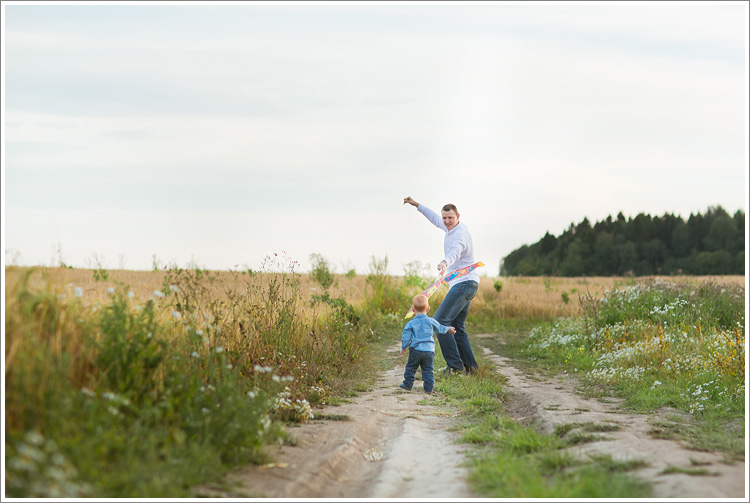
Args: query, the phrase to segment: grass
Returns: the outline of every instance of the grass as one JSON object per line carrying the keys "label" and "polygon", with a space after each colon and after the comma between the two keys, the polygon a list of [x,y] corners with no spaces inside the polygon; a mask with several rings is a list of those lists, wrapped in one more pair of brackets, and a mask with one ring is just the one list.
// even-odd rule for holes
{"label": "grass", "polygon": [[634,412],[651,413],[667,408],[675,410],[670,421],[654,419],[652,433],[655,437],[685,440],[693,449],[721,451],[730,459],[744,459],[745,383],[745,287],[734,282],[721,283],[683,279],[679,281],[649,280],[607,292],[598,299],[591,297],[584,299],[580,315],[542,323],[528,334],[507,332],[501,337],[483,339],[483,343],[497,353],[510,356],[528,372],[539,372],[549,376],[562,374],[575,375],[582,384],[581,389],[589,396],[606,398],[612,396],[622,399],[621,407]]}
{"label": "grass", "polygon": [[690,467],[689,468],[673,466],[670,466],[662,470],[661,474],[684,474],[694,476],[715,476],[719,474],[716,472],[712,472],[704,468],[700,468]]}
{"label": "grass", "polygon": [[[503,403],[507,398],[503,389],[505,380],[482,355],[477,355],[481,370],[474,376],[437,376],[435,387],[446,404],[458,410],[463,423],[457,428],[461,434],[461,441],[473,445],[474,449],[469,464],[471,485],[482,497],[493,498],[622,498],[645,497],[650,494],[649,485],[626,474],[630,471],[644,466],[642,462],[618,462],[608,458],[580,459],[569,454],[565,448],[578,443],[601,440],[588,431],[612,431],[617,427],[608,423],[597,423],[560,425],[556,434],[545,434],[519,424],[504,414]],[[444,362],[438,352],[436,359],[436,369]],[[581,428],[587,431],[573,431]]]}
{"label": "grass", "polygon": [[[284,440],[284,425],[311,420],[314,407],[341,401],[371,386],[387,361],[380,348],[400,326],[395,317],[363,305],[356,310],[344,300],[314,306],[300,295],[300,276],[281,262],[268,264],[278,272],[244,274],[233,272],[221,280],[206,271],[168,270],[155,275],[161,286],[141,281],[142,298],[113,274],[96,271],[95,288],[61,280],[47,270],[27,269],[6,286],[5,310],[6,318],[6,495],[21,497],[186,497],[194,485],[212,480],[239,464],[267,462],[264,446]],[[374,275],[371,284],[384,280]]]}
{"label": "grass", "polygon": [[[316,407],[344,402],[375,385],[377,375],[393,363],[382,348],[397,339],[410,298],[422,288],[413,271],[402,277],[387,274],[387,260],[373,259],[369,275],[327,274],[325,259],[311,275],[297,273],[294,262],[274,255],[257,271],[212,271],[169,268],[145,272],[7,267],[5,305],[6,495],[12,497],[186,497],[192,486],[213,480],[239,464],[268,462],[264,447],[285,440],[284,426],[312,419]],[[624,342],[673,335],[671,313],[684,307],[667,298],[643,325],[626,318],[628,341],[614,339],[625,334],[622,328],[606,330],[616,314],[589,302],[581,295],[603,295],[612,288],[635,286],[635,281],[610,278],[505,278],[498,289],[493,278],[482,278],[468,326],[474,333],[501,331],[507,335],[497,352],[523,357],[529,369],[588,373],[602,354],[622,349]],[[484,365],[477,376],[436,380],[437,400],[458,408],[465,419],[462,437],[481,451],[475,465],[475,485],[490,496],[561,497],[629,496],[645,493],[648,489],[622,478],[599,485],[606,463],[574,461],[561,450],[571,439],[539,434],[503,416],[503,379]],[[622,393],[631,408],[645,410],[666,404],[687,411],[691,402],[698,405],[681,424],[697,445],[716,447],[739,455],[737,406],[723,379],[667,379],[697,361],[676,359],[656,377],[665,384],[655,392],[620,381],[590,380],[589,387]],[[681,319],[709,345],[696,353],[725,375],[738,372],[737,355],[744,352],[744,320],[741,340],[733,326],[715,325],[706,320],[732,318],[733,303],[714,301],[699,317],[680,310]],[[557,318],[574,316],[583,305],[593,306],[580,331],[604,337],[581,345],[537,347],[547,335]],[[712,414],[704,409],[711,400],[723,403],[722,414]],[[624,311],[643,315],[641,304],[630,302]],[[580,326],[580,320],[560,324],[562,332]],[[431,300],[436,309],[446,292],[440,290]],[[565,302],[561,292],[579,300]],[[684,435],[678,427],[668,434]]]}
{"label": "grass", "polygon": [[313,419],[317,421],[349,421],[352,419],[348,415],[342,414],[327,414],[315,413],[315,417]]}

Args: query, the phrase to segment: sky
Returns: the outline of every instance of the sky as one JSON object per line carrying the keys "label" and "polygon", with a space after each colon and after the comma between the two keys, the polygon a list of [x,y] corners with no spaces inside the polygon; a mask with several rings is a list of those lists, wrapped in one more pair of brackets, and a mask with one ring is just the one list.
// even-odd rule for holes
{"label": "sky", "polygon": [[309,271],[311,253],[324,257],[336,272],[367,273],[372,260],[388,260],[388,272],[399,276],[411,263],[430,276],[443,256],[443,234],[403,200],[407,195],[437,212],[446,203],[454,203],[473,238],[476,260],[485,262],[484,275],[496,277],[503,256],[587,218],[593,223],[622,212],[624,216],[705,213],[709,207],[747,211],[748,197],[748,2],[647,2],[311,3],[275,2],[179,3],[40,3],[3,1],[2,150],[4,264],[144,269],[165,266],[261,270],[266,257],[276,254],[302,271]]}

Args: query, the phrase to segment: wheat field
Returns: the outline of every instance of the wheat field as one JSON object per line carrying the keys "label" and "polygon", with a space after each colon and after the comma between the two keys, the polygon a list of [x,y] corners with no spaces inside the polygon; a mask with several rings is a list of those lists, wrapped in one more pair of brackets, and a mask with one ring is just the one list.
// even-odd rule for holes
{"label": "wheat field", "polygon": [[[472,313],[493,314],[501,318],[552,318],[576,315],[580,308],[579,297],[599,297],[606,291],[625,287],[636,282],[658,279],[675,282],[711,282],[746,285],[745,276],[655,276],[638,278],[608,277],[586,277],[574,278],[552,277],[482,277],[478,293],[472,304]],[[85,269],[53,268],[39,267],[34,270],[29,283],[32,288],[47,288],[65,297],[75,297],[77,292],[83,304],[90,305],[106,302],[109,290],[120,284],[128,286],[133,295],[133,302],[144,302],[163,289],[166,270],[151,271],[107,270],[107,280],[95,280],[95,270]],[[209,271],[204,274],[210,281],[212,291],[221,298],[228,289],[238,291],[263,278],[267,273],[255,273],[252,278],[246,272],[232,271]],[[340,297],[355,306],[365,301],[368,292],[367,275],[346,276],[337,274],[328,292],[333,297]],[[299,295],[303,304],[308,305],[313,296],[322,293],[322,288],[306,273],[294,273],[299,285]],[[5,281],[6,291],[10,291],[31,268],[11,266],[5,268],[6,277]],[[433,297],[433,304],[439,302],[448,290],[442,286]],[[419,287],[411,287],[414,293],[419,293]],[[394,275],[396,281],[403,279]]]}

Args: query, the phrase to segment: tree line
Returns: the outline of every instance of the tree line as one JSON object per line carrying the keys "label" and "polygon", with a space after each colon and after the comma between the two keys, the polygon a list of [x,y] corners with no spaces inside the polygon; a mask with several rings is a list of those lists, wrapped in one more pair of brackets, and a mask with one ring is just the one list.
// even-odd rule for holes
{"label": "tree line", "polygon": [[577,225],[572,224],[558,237],[547,232],[537,243],[522,246],[505,256],[500,267],[500,274],[506,276],[530,276],[553,275],[561,276],[662,275],[682,274],[695,275],[745,274],[745,213],[740,209],[732,216],[720,206],[708,208],[705,214],[691,214],[687,221],[670,213],[655,217],[642,213],[628,219],[620,212],[614,219],[610,216],[592,226],[587,217]]}

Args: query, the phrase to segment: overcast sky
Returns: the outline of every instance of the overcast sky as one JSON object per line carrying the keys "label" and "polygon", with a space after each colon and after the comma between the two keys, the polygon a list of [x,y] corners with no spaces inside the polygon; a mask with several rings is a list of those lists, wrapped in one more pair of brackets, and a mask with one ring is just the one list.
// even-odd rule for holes
{"label": "overcast sky", "polygon": [[3,243],[5,264],[91,266],[96,258],[109,268],[151,269],[154,256],[160,263],[223,270],[237,267],[259,269],[266,254],[284,253],[308,271],[310,253],[322,254],[340,273],[351,267],[365,274],[371,257],[388,257],[391,274],[402,274],[405,264],[418,260],[432,269],[442,257],[442,234],[402,199],[408,195],[438,212],[444,203],[455,203],[474,240],[475,258],[486,263],[485,275],[496,276],[501,259],[515,248],[538,241],[547,231],[558,236],[573,222],[625,215],[674,213],[684,218],[718,204],[731,213],[747,209],[748,2],[674,3],[595,3],[327,4],[258,3],[137,5],[3,2]]}

